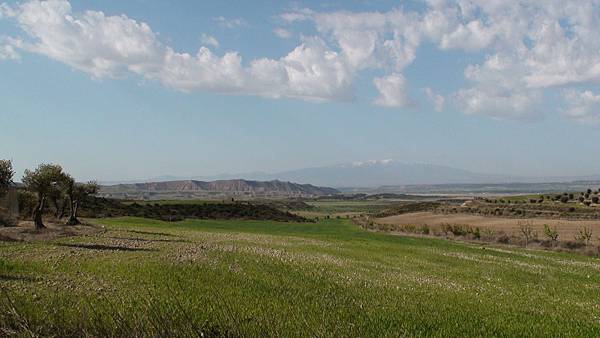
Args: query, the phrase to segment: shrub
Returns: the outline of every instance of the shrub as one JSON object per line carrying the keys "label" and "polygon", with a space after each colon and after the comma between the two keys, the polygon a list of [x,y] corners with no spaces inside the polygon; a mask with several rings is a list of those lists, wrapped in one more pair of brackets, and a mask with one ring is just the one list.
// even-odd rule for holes
{"label": "shrub", "polygon": [[599,200],[599,197],[597,196],[593,196],[591,200],[592,200],[592,203],[597,204],[598,204]]}
{"label": "shrub", "polygon": [[445,223],[443,223],[442,225],[441,223],[440,229],[445,236],[447,236],[450,231],[451,227],[449,224]]}
{"label": "shrub", "polygon": [[3,215],[0,211],[0,227],[12,227],[17,225],[17,221],[14,219],[6,215]]}
{"label": "shrub", "polygon": [[568,196],[570,200],[573,200],[574,198],[574,196],[571,192]]}
{"label": "shrub", "polygon": [[545,224],[544,225],[544,234],[551,242],[556,243],[558,239],[559,235],[555,226],[552,230],[549,225]]}
{"label": "shrub", "polygon": [[561,196],[560,201],[560,202],[565,203],[567,203],[569,201],[569,197],[567,196]]}
{"label": "shrub", "polygon": [[586,206],[590,206],[591,204],[591,202],[589,201],[585,201],[582,203]]}
{"label": "shrub", "polygon": [[414,225],[404,225],[401,229],[402,231],[412,233],[416,233],[417,227]]}
{"label": "shrub", "polygon": [[452,232],[454,236],[464,236],[470,232],[470,228],[467,226],[458,225],[454,225],[452,228]]}
{"label": "shrub", "polygon": [[479,227],[477,227],[473,230],[472,230],[471,234],[472,234],[474,238],[479,240],[481,237],[481,232]]}
{"label": "shrub", "polygon": [[494,230],[485,228],[480,231],[480,235],[482,240],[491,241],[495,239],[496,233]]}
{"label": "shrub", "polygon": [[579,202],[583,203],[585,199],[583,196],[581,196],[578,198]]}
{"label": "shrub", "polygon": [[511,243],[510,242],[510,237],[506,234],[504,233],[500,235],[497,240],[498,243],[507,244]]}
{"label": "shrub", "polygon": [[585,226],[579,229],[579,233],[574,237],[576,241],[585,243],[586,247],[588,245],[592,238],[592,232],[590,228]]}
{"label": "shrub", "polygon": [[585,246],[586,245],[582,242],[578,241],[566,241],[561,243],[561,247],[572,250],[579,249]]}

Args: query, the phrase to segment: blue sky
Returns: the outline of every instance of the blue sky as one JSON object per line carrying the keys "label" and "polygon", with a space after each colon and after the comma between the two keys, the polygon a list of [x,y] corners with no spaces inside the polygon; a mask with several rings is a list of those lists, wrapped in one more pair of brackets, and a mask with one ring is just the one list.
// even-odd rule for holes
{"label": "blue sky", "polygon": [[0,158],[12,158],[18,174],[42,162],[60,163],[79,179],[113,180],[154,177],[161,175],[189,176],[258,171],[275,171],[374,159],[392,159],[440,164],[487,173],[545,176],[600,174],[599,142],[600,130],[600,79],[599,2],[583,1],[577,3],[524,1],[522,7],[491,1],[336,1],[332,2],[228,1],[102,1],[5,2],[0,7]]}

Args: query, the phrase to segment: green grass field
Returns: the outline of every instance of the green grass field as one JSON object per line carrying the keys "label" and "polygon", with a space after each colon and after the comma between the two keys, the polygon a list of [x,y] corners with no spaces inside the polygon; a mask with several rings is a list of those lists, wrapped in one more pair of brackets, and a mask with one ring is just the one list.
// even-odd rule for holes
{"label": "green grass field", "polygon": [[231,199],[180,199],[178,200],[128,200],[122,201],[123,204],[128,205],[136,203],[142,205],[156,205],[154,204],[163,205],[179,205],[183,204],[186,205],[209,204],[214,204],[231,203]]}
{"label": "green grass field", "polygon": [[353,212],[362,213],[375,212],[389,208],[399,202],[388,200],[364,201],[329,201],[325,200],[323,201],[315,201],[307,202],[310,206],[316,207],[316,211],[324,213],[344,213]]}
{"label": "green grass field", "polygon": [[331,220],[304,224],[249,221],[188,221],[173,223],[131,218],[93,220],[106,226],[106,231],[92,236],[68,237],[36,243],[0,242],[0,335],[117,336],[196,336],[202,334],[210,336],[455,336],[600,336],[600,259],[563,253],[487,247],[433,239],[401,237],[364,231],[346,220]]}

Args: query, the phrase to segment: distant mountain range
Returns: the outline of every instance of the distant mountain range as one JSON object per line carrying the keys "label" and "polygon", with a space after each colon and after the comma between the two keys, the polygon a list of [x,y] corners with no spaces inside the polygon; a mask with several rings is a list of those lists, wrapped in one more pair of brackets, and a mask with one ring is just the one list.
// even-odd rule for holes
{"label": "distant mountain range", "polygon": [[328,195],[339,193],[336,189],[305,184],[300,184],[276,180],[270,181],[256,181],[237,179],[233,180],[220,180],[212,181],[184,180],[140,183],[109,185],[101,185],[99,196],[116,198],[137,199],[199,198],[252,197],[308,197]]}
{"label": "distant mountain range", "polygon": [[[600,180],[600,175],[580,177],[533,177],[487,174],[478,173],[446,166],[423,163],[410,163],[393,160],[372,160],[370,161],[358,162],[328,166],[308,168],[274,173],[266,173],[260,172],[233,174],[225,174],[213,176],[197,176],[190,179],[205,181],[239,179],[263,181],[281,180],[321,186],[327,186],[339,188],[350,187],[371,187],[408,185],[459,184],[506,183],[522,182],[531,183],[536,183],[582,181],[589,181]],[[142,180],[137,182],[151,182],[181,180],[181,177],[169,176],[164,176],[146,180]]]}

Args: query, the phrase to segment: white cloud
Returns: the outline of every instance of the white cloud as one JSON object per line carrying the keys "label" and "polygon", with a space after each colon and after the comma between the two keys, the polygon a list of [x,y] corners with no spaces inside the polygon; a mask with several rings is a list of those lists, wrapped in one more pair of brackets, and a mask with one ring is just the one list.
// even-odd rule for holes
{"label": "white cloud", "polygon": [[526,67],[518,62],[510,55],[496,54],[488,57],[482,65],[470,65],[465,71],[465,76],[473,85],[469,88],[459,90],[456,96],[459,106],[465,113],[486,115],[500,119],[516,119],[531,120],[539,118],[538,106],[542,98],[542,94],[540,90],[528,88],[523,78],[523,74],[527,71]]}
{"label": "white cloud", "polygon": [[0,60],[16,60],[20,59],[20,57],[18,53],[17,53],[12,45],[0,45]]}
{"label": "white cloud", "polygon": [[81,15],[73,15],[70,4],[65,1],[54,0],[45,2],[34,1],[25,3],[16,9],[16,19],[21,28],[31,37],[32,41],[22,43],[22,48],[31,52],[42,54],[98,77],[108,76],[113,77],[124,75],[128,71],[139,73],[153,72],[164,57],[164,48],[157,40],[156,35],[147,24],[138,22],[125,16],[105,16],[102,12],[92,11],[87,11]]}
{"label": "white cloud", "polygon": [[[353,74],[338,53],[329,49],[321,38],[307,38],[295,49],[280,59],[259,59],[251,61],[249,66],[245,67],[239,54],[233,51],[219,57],[206,47],[201,47],[195,55],[176,51],[160,42],[155,32],[145,23],[136,21],[125,16],[109,16],[97,11],[88,11],[74,14],[68,1],[52,0],[47,2],[30,1],[14,9],[16,21],[29,37],[29,41],[21,43],[19,47],[28,51],[44,55],[91,74],[95,77],[121,77],[133,73],[148,79],[156,80],[167,86],[181,91],[208,90],[225,93],[250,94],[271,97],[295,97],[310,100],[346,100],[352,97],[351,89]],[[214,46],[216,41],[204,41]]]}
{"label": "white cloud", "polygon": [[5,3],[0,3],[0,19],[2,19],[4,17],[13,17],[15,14],[14,10],[8,5]]}
{"label": "white cloud", "polygon": [[214,37],[210,35],[203,33],[201,34],[200,40],[202,44],[214,47],[214,48],[218,48],[219,46],[220,45],[218,40]]}
{"label": "white cloud", "polygon": [[420,37],[417,25],[418,19],[415,14],[405,13],[399,10],[395,10],[385,13],[375,12],[355,13],[345,12],[323,13],[313,14],[313,18],[319,32],[331,38],[338,46],[350,66],[358,70],[368,68],[380,68],[391,69],[398,72],[413,62],[416,56],[416,50],[420,43]]}
{"label": "white cloud", "polygon": [[319,38],[313,37],[304,39],[303,43],[286,56],[279,60],[261,59],[253,61],[250,68],[251,77],[262,87],[256,88],[259,92],[272,97],[288,96],[312,100],[327,100],[333,98],[339,100],[348,100],[352,98],[351,86],[352,87],[353,74],[338,53],[328,49],[324,41]]}
{"label": "white cloud", "polygon": [[393,108],[404,107],[410,103],[406,93],[406,79],[400,74],[392,74],[384,77],[378,77],[373,80],[374,84],[379,92],[379,96],[375,99],[374,103],[381,106]]}
{"label": "white cloud", "polygon": [[[373,101],[381,106],[400,107],[408,105],[406,90],[409,84],[402,73],[417,59],[417,50],[423,42],[434,43],[442,54],[452,49],[468,53],[477,52],[487,56],[483,61],[471,64],[463,71],[468,85],[455,91],[452,101],[466,113],[486,115],[496,118],[531,119],[539,117],[545,89],[552,87],[569,87],[600,83],[600,3],[596,0],[581,0],[574,2],[559,0],[526,0],[515,2],[496,0],[426,0],[426,8],[418,12],[398,8],[383,12],[317,12],[310,9],[297,9],[281,15],[282,22],[291,25],[302,20],[315,25],[317,36],[304,38],[294,50],[279,58],[261,58],[244,62],[236,51],[218,55],[206,47],[216,48],[219,41],[208,35],[201,36],[204,47],[193,53],[177,51],[160,41],[157,34],[146,24],[123,15],[109,16],[97,11],[72,12],[70,4],[64,0],[37,1],[33,0],[12,7],[5,4],[0,5],[0,17],[16,21],[27,38],[7,40],[2,49],[3,58],[14,58],[19,50],[42,54],[98,77],[119,77],[133,74],[158,81],[169,87],[182,91],[205,90],[272,97],[295,97],[310,100],[347,100],[352,98],[353,81],[362,70],[375,70],[384,74],[372,80],[380,95]],[[247,25],[243,19],[219,16],[213,21],[224,29]],[[426,91],[436,110],[441,110],[446,103],[442,96]],[[274,33],[283,38],[291,37],[291,27],[274,28]]]}
{"label": "white cloud", "polygon": [[427,96],[432,103],[434,108],[437,112],[442,112],[444,108],[445,100],[445,98],[441,95],[435,92],[430,88],[426,87],[424,90]]}
{"label": "white cloud", "polygon": [[283,20],[289,23],[293,23],[298,21],[302,21],[311,20],[313,16],[316,13],[312,10],[307,8],[303,8],[301,9],[296,9],[296,10],[284,13],[280,16]]}
{"label": "white cloud", "polygon": [[219,16],[212,19],[220,26],[220,27],[229,29],[233,29],[239,27],[245,26],[247,24],[246,23],[243,19],[239,18],[228,18],[221,16]]}
{"label": "white cloud", "polygon": [[277,36],[284,39],[288,39],[292,37],[292,33],[290,31],[283,28],[277,28],[272,31],[277,35]]}
{"label": "white cloud", "polygon": [[558,0],[510,2],[502,1],[467,0],[455,1],[436,0],[429,2],[429,8],[423,18],[423,33],[442,49],[463,49],[469,51],[485,50],[490,56],[482,64],[469,66],[464,72],[472,86],[458,91],[456,96],[460,105],[467,113],[489,115],[498,118],[529,119],[539,114],[543,89],[554,86],[566,86],[586,82],[600,82],[600,41],[597,37],[600,33],[600,23],[599,2],[591,0],[583,0],[576,2],[566,2]]}
{"label": "white cloud", "polygon": [[588,90],[583,91],[569,90],[564,93],[564,97],[568,107],[564,112],[567,117],[576,121],[583,123],[595,124],[596,125],[600,124],[600,94],[595,94]]}

